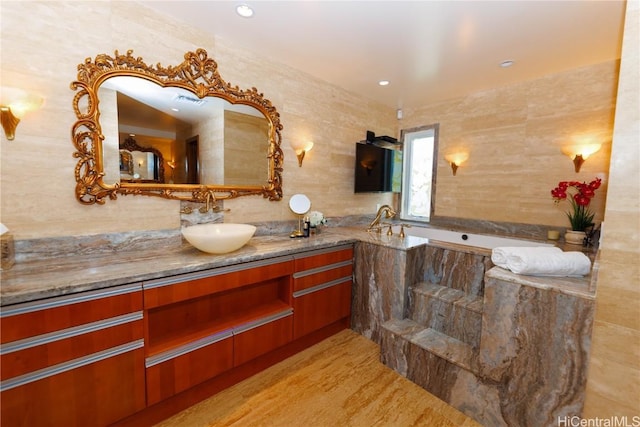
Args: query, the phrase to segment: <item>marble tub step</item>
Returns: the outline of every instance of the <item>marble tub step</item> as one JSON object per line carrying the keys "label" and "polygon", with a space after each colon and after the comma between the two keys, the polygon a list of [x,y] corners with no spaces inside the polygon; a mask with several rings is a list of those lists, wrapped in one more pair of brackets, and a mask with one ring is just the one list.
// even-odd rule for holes
{"label": "marble tub step", "polygon": [[472,361],[475,357],[475,353],[472,346],[454,338],[430,328],[425,327],[410,319],[403,319],[401,320],[393,319],[384,323],[382,327],[385,331],[400,337],[416,346],[433,354],[468,371],[472,371]]}
{"label": "marble tub step", "polygon": [[406,317],[418,323],[470,345],[475,348],[479,348],[482,326],[483,297],[466,294],[462,291],[425,282],[413,286],[409,295],[409,302]]}
{"label": "marble tub step", "polygon": [[483,296],[467,294],[463,291],[456,289],[426,282],[421,282],[412,286],[412,291],[419,295],[431,297],[474,312],[482,315],[483,307]]}

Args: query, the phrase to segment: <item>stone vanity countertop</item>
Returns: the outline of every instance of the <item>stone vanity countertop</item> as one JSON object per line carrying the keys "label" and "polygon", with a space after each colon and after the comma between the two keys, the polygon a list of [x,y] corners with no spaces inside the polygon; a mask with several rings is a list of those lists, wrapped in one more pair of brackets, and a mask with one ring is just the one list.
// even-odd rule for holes
{"label": "stone vanity countertop", "polygon": [[126,284],[231,265],[290,255],[301,252],[327,248],[362,240],[399,249],[404,249],[425,243],[425,239],[409,237],[401,239],[397,236],[376,235],[357,228],[341,227],[339,228],[325,228],[320,234],[306,238],[291,238],[287,235],[254,236],[243,248],[228,254],[218,255],[201,252],[186,242],[177,248],[173,247],[143,251],[126,251],[103,254],[82,255],[46,258],[35,261],[17,262],[10,270],[3,270],[0,274],[0,306],[32,301],[80,292],[106,288]]}
{"label": "stone vanity countertop", "polygon": [[[285,234],[255,236],[243,248],[228,254],[218,255],[201,252],[187,243],[180,246],[141,251],[127,251],[44,258],[40,260],[17,262],[11,269],[0,271],[0,307],[86,291],[94,290],[231,265],[290,255],[301,252],[328,248],[360,241],[401,250],[405,250],[428,243],[447,249],[458,249],[490,256],[490,250],[449,243],[432,241],[421,237],[407,236],[403,239],[396,235],[388,236],[383,233],[368,233],[363,227],[332,227],[323,229],[321,233],[307,238],[291,238]],[[560,278],[561,284],[569,280],[576,289],[589,289],[588,279],[566,279]],[[511,274],[510,280],[530,280],[533,278]],[[549,286],[549,278],[541,280]]]}

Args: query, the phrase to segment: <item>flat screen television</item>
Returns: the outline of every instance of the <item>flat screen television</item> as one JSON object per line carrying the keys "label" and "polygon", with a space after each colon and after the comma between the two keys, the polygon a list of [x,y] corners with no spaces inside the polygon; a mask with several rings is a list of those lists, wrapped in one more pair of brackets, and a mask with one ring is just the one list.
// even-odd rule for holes
{"label": "flat screen television", "polygon": [[382,192],[400,192],[402,161],[402,151],[383,147],[373,144],[361,143],[356,143],[355,170],[355,182],[354,193]]}

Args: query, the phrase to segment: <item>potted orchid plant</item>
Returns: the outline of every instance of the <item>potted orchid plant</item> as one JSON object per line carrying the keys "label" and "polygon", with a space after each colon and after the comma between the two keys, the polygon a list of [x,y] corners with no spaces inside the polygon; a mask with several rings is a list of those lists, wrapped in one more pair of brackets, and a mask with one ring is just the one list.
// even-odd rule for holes
{"label": "potted orchid plant", "polygon": [[[589,208],[591,200],[595,195],[595,191],[601,186],[601,178],[596,178],[589,183],[574,181],[563,181],[559,182],[557,187],[551,190],[551,194],[556,204],[568,199],[571,205],[571,209],[565,213],[571,225],[571,231],[578,232],[578,236],[574,237],[575,241],[572,243],[581,243],[584,238],[585,231],[590,227],[594,225],[593,221],[595,214]],[[568,243],[571,239],[569,235],[565,235],[565,239]]]}

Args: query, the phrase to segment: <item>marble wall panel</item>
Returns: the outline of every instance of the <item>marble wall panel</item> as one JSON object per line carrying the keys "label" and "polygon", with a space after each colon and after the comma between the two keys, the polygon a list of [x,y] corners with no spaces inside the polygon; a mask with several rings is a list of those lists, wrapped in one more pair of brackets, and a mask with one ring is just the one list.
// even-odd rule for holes
{"label": "marble wall panel", "polygon": [[479,364],[482,375],[499,383],[499,389],[502,411],[505,421],[510,425],[523,425],[540,426],[554,425],[558,417],[581,415],[584,403],[588,361],[594,312],[594,299],[559,292],[553,289],[543,289],[488,277],[486,284]]}
{"label": "marble wall panel", "polygon": [[431,246],[425,247],[425,268],[423,274],[423,281],[459,290],[470,295],[483,295],[484,275],[487,270],[493,266],[490,260],[490,257],[476,254],[467,253],[460,251],[440,248]]}
{"label": "marble wall panel", "polygon": [[383,246],[362,242],[356,242],[354,250],[354,282],[352,294],[351,325],[352,329],[377,343],[380,343],[380,325],[391,319],[400,319],[404,318],[407,296],[406,273],[406,252]]}

